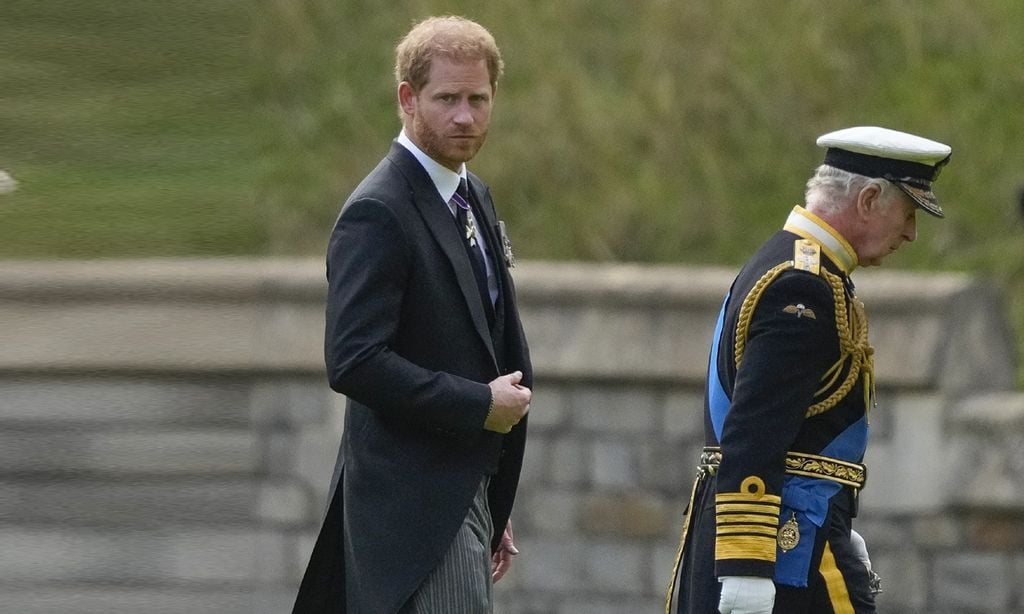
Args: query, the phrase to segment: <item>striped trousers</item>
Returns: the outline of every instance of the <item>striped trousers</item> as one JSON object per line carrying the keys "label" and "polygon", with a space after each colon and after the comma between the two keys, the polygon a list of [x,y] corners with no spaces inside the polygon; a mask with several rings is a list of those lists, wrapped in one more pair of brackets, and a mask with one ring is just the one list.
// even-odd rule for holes
{"label": "striped trousers", "polygon": [[401,609],[399,614],[491,614],[493,610],[492,599],[491,560],[490,541],[494,530],[487,502],[488,475],[482,481],[464,521],[439,565],[433,570]]}

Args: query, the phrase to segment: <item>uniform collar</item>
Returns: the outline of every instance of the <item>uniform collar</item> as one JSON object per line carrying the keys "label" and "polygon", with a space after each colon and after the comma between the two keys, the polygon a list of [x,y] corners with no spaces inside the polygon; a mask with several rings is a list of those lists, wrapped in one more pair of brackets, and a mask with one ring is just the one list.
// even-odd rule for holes
{"label": "uniform collar", "polygon": [[827,256],[841,268],[845,274],[849,275],[859,265],[859,260],[853,248],[838,232],[822,219],[801,206],[796,206],[787,219],[784,229],[795,234],[820,245]]}
{"label": "uniform collar", "polygon": [[452,171],[434,160],[420,149],[407,135],[404,128],[397,138],[397,142],[407,149],[420,163],[430,177],[443,201],[448,204],[459,185],[460,180],[467,177],[467,170],[465,164],[461,165],[458,173]]}

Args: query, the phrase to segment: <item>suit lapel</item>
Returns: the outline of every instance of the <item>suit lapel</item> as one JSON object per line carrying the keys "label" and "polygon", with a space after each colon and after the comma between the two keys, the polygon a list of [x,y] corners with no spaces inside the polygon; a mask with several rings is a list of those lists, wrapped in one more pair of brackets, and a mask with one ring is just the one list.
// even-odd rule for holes
{"label": "suit lapel", "polygon": [[487,320],[477,287],[477,283],[460,236],[447,204],[443,202],[429,176],[412,154],[397,142],[392,144],[388,158],[400,169],[412,188],[412,202],[424,220],[430,232],[453,267],[460,290],[471,314],[475,329],[485,344],[493,359],[495,354],[488,327]]}

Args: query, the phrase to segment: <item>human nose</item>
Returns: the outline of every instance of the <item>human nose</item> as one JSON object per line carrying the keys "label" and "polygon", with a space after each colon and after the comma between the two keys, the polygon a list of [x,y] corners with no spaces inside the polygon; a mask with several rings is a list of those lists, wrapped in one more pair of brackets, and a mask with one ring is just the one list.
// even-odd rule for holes
{"label": "human nose", "polygon": [[457,103],[453,117],[454,123],[461,125],[468,125],[474,123],[474,117],[469,103],[466,99]]}

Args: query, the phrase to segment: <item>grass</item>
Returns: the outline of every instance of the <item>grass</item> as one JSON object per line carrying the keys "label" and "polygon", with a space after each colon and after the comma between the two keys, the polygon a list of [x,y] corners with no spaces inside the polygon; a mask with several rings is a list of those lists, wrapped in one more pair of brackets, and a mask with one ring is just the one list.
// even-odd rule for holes
{"label": "grass", "polygon": [[391,74],[393,46],[414,20],[429,14],[461,13],[490,26],[502,48],[508,71],[499,86],[490,140],[471,167],[489,181],[521,258],[736,265],[781,223],[788,209],[802,201],[803,182],[821,159],[815,136],[840,127],[874,123],[918,133],[951,144],[955,153],[936,188],[949,214],[945,221],[921,220],[919,240],[892,258],[892,268],[967,271],[1006,287],[1012,322],[1024,324],[1024,233],[1019,196],[1024,180],[1024,116],[1017,107],[1023,98],[1024,4],[1011,0],[966,4],[957,0],[883,0],[870,4],[791,0],[783,4],[727,0],[682,3],[665,0],[484,3],[461,0],[404,0],[382,7],[368,0],[110,0],[88,3],[71,0],[6,0],[0,22],[0,165],[22,182],[19,191],[0,198],[0,258],[91,258],[203,255],[320,255],[340,201],[377,162],[398,130]]}
{"label": "grass", "polygon": [[267,222],[253,206],[254,184],[261,173],[259,128],[251,81],[247,2],[120,0],[86,4],[68,0],[7,0],[0,30],[0,165],[18,178],[20,190],[0,199],[0,258],[84,258],[133,256],[247,254],[265,250]]}

